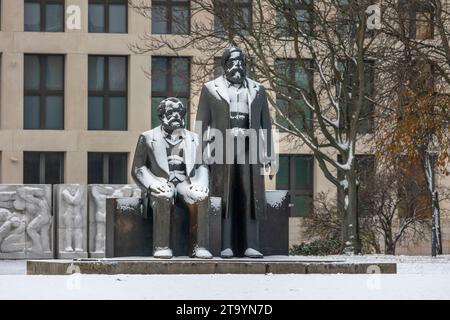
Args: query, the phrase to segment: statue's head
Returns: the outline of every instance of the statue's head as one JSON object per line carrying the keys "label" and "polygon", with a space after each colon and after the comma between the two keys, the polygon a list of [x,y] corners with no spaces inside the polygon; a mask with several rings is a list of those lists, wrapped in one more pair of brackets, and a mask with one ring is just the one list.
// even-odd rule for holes
{"label": "statue's head", "polygon": [[229,82],[236,84],[241,84],[245,80],[246,74],[246,59],[245,55],[241,49],[236,47],[226,48],[223,54],[221,60],[221,64],[224,70],[225,76]]}
{"label": "statue's head", "polygon": [[171,132],[177,129],[184,128],[185,126],[185,122],[184,118],[186,114],[186,109],[182,102],[176,98],[171,97],[162,101],[159,105],[157,110],[160,118],[163,129],[168,132]]}
{"label": "statue's head", "polygon": [[78,185],[74,184],[70,184],[67,188],[67,189],[72,195],[76,194],[76,193],[78,190]]}

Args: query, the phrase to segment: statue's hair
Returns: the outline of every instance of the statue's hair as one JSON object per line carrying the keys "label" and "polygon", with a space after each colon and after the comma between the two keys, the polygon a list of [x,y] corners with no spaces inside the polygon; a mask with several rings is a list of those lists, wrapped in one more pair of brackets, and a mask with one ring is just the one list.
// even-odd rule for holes
{"label": "statue's hair", "polygon": [[244,65],[246,62],[246,58],[245,54],[243,50],[237,47],[228,47],[230,48],[226,48],[223,53],[221,59],[221,65],[224,69],[226,63],[230,57],[233,52],[238,52],[242,54],[244,61]]}
{"label": "statue's hair", "polygon": [[181,101],[180,99],[173,97],[169,97],[160,102],[160,103],[157,108],[158,116],[161,118],[164,114],[166,110],[167,104],[167,102],[178,103],[182,105],[185,110],[185,107]]}

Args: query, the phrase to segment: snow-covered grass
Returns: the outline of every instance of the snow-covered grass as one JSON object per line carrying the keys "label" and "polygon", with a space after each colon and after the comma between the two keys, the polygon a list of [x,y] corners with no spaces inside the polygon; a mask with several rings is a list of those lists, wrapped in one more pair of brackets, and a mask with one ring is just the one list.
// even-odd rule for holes
{"label": "snow-covered grass", "polygon": [[330,256],[320,257],[294,258],[308,260],[345,260],[351,262],[396,262],[398,266],[398,274],[394,275],[261,275],[85,275],[59,276],[25,276],[25,261],[0,261],[0,299],[202,299],[347,299],[450,299],[450,256],[442,256],[435,259],[429,257],[391,256]]}

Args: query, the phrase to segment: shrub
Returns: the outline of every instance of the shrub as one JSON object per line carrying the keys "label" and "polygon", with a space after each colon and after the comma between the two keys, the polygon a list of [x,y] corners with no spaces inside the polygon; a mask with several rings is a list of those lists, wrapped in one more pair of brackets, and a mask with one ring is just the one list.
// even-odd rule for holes
{"label": "shrub", "polygon": [[330,239],[321,239],[308,243],[303,243],[299,245],[294,245],[290,250],[290,255],[295,255],[310,256],[314,255],[319,256],[340,254],[341,244],[340,240],[333,238]]}

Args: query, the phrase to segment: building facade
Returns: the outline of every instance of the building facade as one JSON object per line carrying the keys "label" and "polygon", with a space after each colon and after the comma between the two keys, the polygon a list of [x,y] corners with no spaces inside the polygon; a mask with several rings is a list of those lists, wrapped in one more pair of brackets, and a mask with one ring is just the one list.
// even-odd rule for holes
{"label": "building facade", "polygon": [[[132,52],[129,46],[140,41],[139,36],[148,33],[173,35],[174,39],[183,35],[190,26],[190,3],[184,0],[152,1],[158,8],[152,22],[128,8],[126,0],[1,0],[0,57],[0,184],[41,183],[51,184],[66,183],[105,183],[118,184],[131,183],[130,167],[139,134],[157,124],[156,105],[167,96],[178,96],[188,106],[190,127],[193,129],[198,96],[191,86],[190,77],[195,71],[190,61],[198,52],[186,48],[181,57],[172,57],[167,50],[137,54]],[[308,149],[295,147],[282,141],[280,148],[280,172],[275,180],[267,182],[267,188],[290,189],[293,199],[290,226],[290,245],[302,242],[302,220],[312,209],[312,200],[319,192],[333,189],[316,164]],[[401,247],[399,253],[426,254],[431,250],[428,241],[418,245]],[[450,231],[448,217],[443,216],[443,239],[445,252],[450,251]],[[442,183],[450,184],[448,179]]]}

